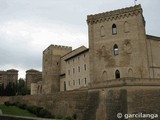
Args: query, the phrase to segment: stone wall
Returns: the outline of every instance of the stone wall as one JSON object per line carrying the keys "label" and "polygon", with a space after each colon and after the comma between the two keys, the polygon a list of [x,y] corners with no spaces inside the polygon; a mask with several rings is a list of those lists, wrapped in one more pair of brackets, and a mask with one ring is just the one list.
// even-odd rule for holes
{"label": "stone wall", "polygon": [[3,103],[10,100],[10,97],[0,97],[0,104],[4,104]]}
{"label": "stone wall", "polygon": [[82,91],[78,91],[62,92],[61,92],[53,94],[43,95],[39,95],[21,96],[11,97],[10,100],[14,102],[18,101],[22,103],[24,103],[30,105],[35,105],[43,107],[49,110],[52,114],[57,116],[61,115],[66,116],[73,116],[71,115],[76,114],[78,116],[79,120],[81,120],[83,113],[84,110],[86,105],[86,101],[88,96],[88,91],[86,90]]}
{"label": "stone wall", "polygon": [[[127,114],[139,113],[158,114],[160,115],[160,86],[158,83],[159,79],[122,79],[118,81],[112,80],[114,81],[107,81],[106,83],[102,84],[98,84],[94,86],[91,86],[91,88],[87,90],[72,91],[60,92],[54,94],[42,95],[38,95],[22,96],[10,97],[10,100],[15,102],[17,101],[28,104],[29,105],[34,105],[41,106],[47,109],[53,113],[51,114],[58,116],[58,115],[69,116],[73,116],[71,115],[76,114],[79,120],[119,120],[117,117],[117,113],[122,113],[122,115]],[[5,98],[4,100],[9,100]],[[121,119],[124,120],[124,118]],[[108,83],[113,83],[111,84]]]}
{"label": "stone wall", "polygon": [[134,87],[136,88],[132,88],[128,90],[128,113],[132,114],[133,113],[142,113],[155,114],[159,114],[159,120],[160,118],[160,87]]}

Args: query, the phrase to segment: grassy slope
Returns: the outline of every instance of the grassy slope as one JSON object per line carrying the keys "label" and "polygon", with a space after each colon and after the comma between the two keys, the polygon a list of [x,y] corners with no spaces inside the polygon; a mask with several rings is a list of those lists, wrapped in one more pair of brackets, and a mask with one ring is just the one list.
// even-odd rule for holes
{"label": "grassy slope", "polygon": [[0,109],[2,110],[3,114],[6,114],[18,116],[22,116],[35,117],[35,115],[31,113],[26,110],[21,109],[15,106],[10,106],[0,105]]}

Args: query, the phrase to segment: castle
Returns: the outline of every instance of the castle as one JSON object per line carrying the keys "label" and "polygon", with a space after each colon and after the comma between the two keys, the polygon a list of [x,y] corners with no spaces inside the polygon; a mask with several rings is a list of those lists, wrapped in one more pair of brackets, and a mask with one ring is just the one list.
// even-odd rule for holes
{"label": "castle", "polygon": [[[145,22],[142,9],[140,5],[131,7],[112,11],[88,16],[87,20],[89,36],[89,48],[82,46],[74,50],[70,47],[63,46],[51,45],[43,51],[43,62],[42,77],[40,72],[32,69],[27,71],[27,76],[28,84],[31,84],[31,95],[24,96],[2,97],[0,102],[9,101],[23,103],[29,105],[34,105],[43,107],[52,112],[53,115],[58,116],[60,115],[67,116],[77,115],[77,120],[118,120],[131,119],[135,120],[140,119],[159,119],[157,115],[160,115],[160,55],[160,37],[145,34]],[[147,117],[144,115],[151,115]]]}
{"label": "castle", "polygon": [[[136,78],[141,79],[146,78],[153,79],[160,78],[160,41],[160,37],[153,36],[151,35],[147,35],[145,31],[145,22],[142,9],[140,5],[135,5],[137,6],[116,10],[87,16],[88,31],[89,41],[89,48],[82,46],[74,50],[73,51],[71,47],[65,46],[50,45],[48,48],[43,51],[43,60],[42,79],[41,84],[36,84],[32,85],[31,89],[31,93],[34,94],[41,93],[39,94],[48,94],[63,91],[83,89],[86,89],[92,86],[97,85],[106,81],[112,80],[117,81],[123,78]],[[40,85],[42,88],[40,93],[38,89],[38,88]]]}
{"label": "castle", "polygon": [[1,87],[3,84],[5,88],[9,82],[15,83],[16,84],[18,80],[18,70],[12,69],[5,71],[0,71],[0,83]]}

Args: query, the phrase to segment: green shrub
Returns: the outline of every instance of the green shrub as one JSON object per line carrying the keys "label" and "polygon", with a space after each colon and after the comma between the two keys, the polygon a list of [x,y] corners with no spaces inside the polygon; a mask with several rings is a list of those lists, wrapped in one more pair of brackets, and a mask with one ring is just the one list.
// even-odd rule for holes
{"label": "green shrub", "polygon": [[70,117],[72,116],[67,116],[67,117],[59,115],[60,116],[55,117],[58,119],[67,120],[77,120],[74,118],[72,117],[74,116]]}
{"label": "green shrub", "polygon": [[13,102],[7,101],[3,103],[5,104],[3,105],[10,106],[14,106],[16,104]]}
{"label": "green shrub", "polygon": [[17,102],[13,103],[9,101],[8,101],[4,103],[6,106],[12,106],[10,105],[14,106],[13,105],[18,107],[22,109],[25,109],[31,113],[35,114],[37,117],[48,118],[56,118],[52,115],[51,114],[48,110],[47,110],[42,107],[34,106],[36,105],[28,106],[25,104],[21,104],[23,103]]}
{"label": "green shrub", "polygon": [[73,120],[75,119],[69,116],[68,116],[64,118],[66,119],[64,120]]}
{"label": "green shrub", "polygon": [[50,112],[49,111],[45,109],[41,109],[39,112],[39,117],[47,118],[51,118],[52,117]]}
{"label": "green shrub", "polygon": [[77,119],[77,115],[75,113],[72,115],[72,119],[73,118],[76,120]]}
{"label": "green shrub", "polygon": [[16,106],[22,109],[27,109],[27,105],[26,104],[22,104],[18,102],[16,102],[15,105]]}
{"label": "green shrub", "polygon": [[33,105],[34,106],[28,106],[27,109],[28,111],[34,114],[38,113],[37,112],[37,107]]}
{"label": "green shrub", "polygon": [[63,119],[64,117],[60,115],[56,116],[56,119]]}
{"label": "green shrub", "polygon": [[41,117],[39,115],[41,109],[43,109],[43,107],[37,107],[36,109],[36,113],[37,117]]}

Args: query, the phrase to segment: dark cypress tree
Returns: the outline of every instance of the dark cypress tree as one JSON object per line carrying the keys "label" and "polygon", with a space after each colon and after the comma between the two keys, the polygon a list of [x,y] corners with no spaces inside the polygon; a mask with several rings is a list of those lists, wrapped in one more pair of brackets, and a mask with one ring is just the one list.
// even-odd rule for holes
{"label": "dark cypress tree", "polygon": [[1,87],[1,93],[3,97],[5,94],[4,82]]}

